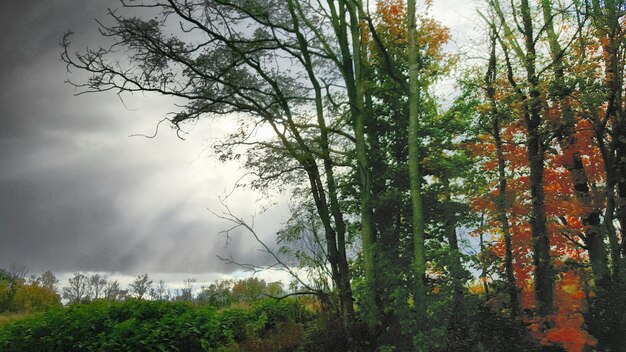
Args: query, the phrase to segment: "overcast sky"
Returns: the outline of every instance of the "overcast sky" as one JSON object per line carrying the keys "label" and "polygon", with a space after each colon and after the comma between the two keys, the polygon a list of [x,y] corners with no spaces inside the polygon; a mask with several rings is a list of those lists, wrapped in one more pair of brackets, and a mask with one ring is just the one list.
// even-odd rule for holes
{"label": "overcast sky", "polygon": [[[151,134],[157,122],[174,109],[171,101],[153,96],[124,96],[124,103],[114,94],[76,95],[72,87],[64,83],[69,76],[60,58],[60,42],[65,31],[73,31],[77,49],[102,43],[94,18],[106,19],[106,8],[119,6],[116,0],[67,0],[41,1],[7,0],[0,14],[0,104],[2,121],[0,125],[0,268],[16,263],[25,264],[33,272],[51,270],[58,273],[79,271],[114,272],[127,275],[142,273],[228,274],[237,268],[224,265],[216,258],[217,254],[250,260],[262,260],[250,236],[236,236],[226,249],[224,238],[217,234],[228,225],[217,220],[207,209],[220,210],[217,196],[228,190],[245,171],[232,164],[221,164],[212,157],[210,143],[228,130],[228,125],[218,121],[202,121],[183,142],[169,128],[162,129],[157,138],[128,137],[138,133]],[[435,0],[434,14],[453,29],[453,37],[463,40],[463,33],[472,28],[473,0]],[[287,216],[285,204],[256,217],[256,226],[269,239]],[[228,202],[239,215],[250,216],[262,206],[253,192],[240,191]],[[75,73],[73,79],[81,78]]]}

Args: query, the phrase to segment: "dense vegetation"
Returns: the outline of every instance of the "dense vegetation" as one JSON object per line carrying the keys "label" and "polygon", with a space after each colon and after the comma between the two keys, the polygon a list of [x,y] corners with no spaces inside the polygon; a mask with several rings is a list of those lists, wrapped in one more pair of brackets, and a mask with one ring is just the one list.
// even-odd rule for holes
{"label": "dense vegetation", "polygon": [[312,314],[295,300],[275,301],[258,301],[250,308],[231,308],[220,310],[210,306],[195,306],[190,303],[136,300],[116,302],[102,300],[84,304],[78,304],[63,308],[58,308],[24,318],[0,328],[0,350],[5,351],[224,351],[293,351],[303,342],[306,325],[312,318]]}
{"label": "dense vegetation", "polygon": [[[622,0],[514,1],[486,0],[478,14],[484,31],[474,61],[445,51],[450,31],[428,16],[429,1],[378,0],[371,8],[361,0],[172,0],[126,4],[146,17],[125,17],[124,11],[112,12],[109,24],[101,22],[100,30],[112,46],[73,53],[69,34],[64,38],[62,58],[70,67],[92,74],[87,81],[74,83],[82,92],[151,92],[179,98],[178,112],[167,119],[180,132],[203,117],[235,119],[240,127],[214,146],[221,159],[242,161],[252,176],[246,185],[269,195],[277,189],[290,194],[292,218],[277,235],[278,249],[262,243],[253,226],[226,208],[220,215],[251,234],[274,261],[269,266],[283,269],[294,277],[290,293],[317,297],[318,336],[302,340],[303,349],[324,346],[356,351],[526,351],[619,351],[625,344],[626,319],[623,296],[626,285],[626,103],[624,75],[626,64],[626,6]],[[457,71],[458,93],[452,102],[443,99],[435,83]],[[100,304],[60,308],[49,315],[110,307],[127,306]],[[161,307],[166,311],[188,306],[140,302],[134,309]],[[3,333],[40,319],[45,315],[7,325]],[[206,341],[218,341],[222,330],[206,332]],[[273,137],[265,137],[258,129],[273,131]],[[263,269],[246,263],[247,269]]]}
{"label": "dense vegetation", "polygon": [[[267,298],[272,295],[283,294],[279,286],[254,278],[232,281],[218,281],[197,290],[182,288],[172,295],[170,289],[161,282],[157,285],[146,279],[147,275],[138,275],[128,289],[119,290],[117,294],[106,294],[106,289],[98,294],[99,287],[119,287],[116,283],[96,274],[88,276],[77,272],[63,288],[67,306],[61,306],[54,276],[50,272],[25,280],[4,272],[3,282],[11,280],[23,287],[40,287],[26,300],[14,295],[7,309],[0,313],[0,350],[5,351],[281,351],[324,352],[372,349],[365,326],[355,327],[351,334],[354,341],[349,341],[334,318],[326,316],[318,300],[310,297]],[[446,318],[442,315],[437,323],[442,325],[437,335],[430,338],[439,343],[438,351],[467,351],[468,346],[477,351],[535,351],[538,347],[522,324],[483,306],[480,296],[471,297],[464,314],[466,330],[456,332],[448,337],[444,348]],[[71,302],[71,286],[86,277],[84,294],[79,302]],[[32,304],[46,297],[53,297],[47,306]],[[41,286],[43,277],[53,284],[50,288]],[[148,293],[144,299],[138,298],[145,289]]]}

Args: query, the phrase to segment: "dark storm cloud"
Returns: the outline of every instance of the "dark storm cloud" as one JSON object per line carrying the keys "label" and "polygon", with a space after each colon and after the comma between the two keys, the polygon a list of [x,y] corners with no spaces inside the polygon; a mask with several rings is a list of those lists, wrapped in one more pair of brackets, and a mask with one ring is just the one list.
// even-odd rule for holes
{"label": "dark storm cloud", "polygon": [[[68,30],[73,30],[77,49],[102,43],[94,18],[106,18],[106,7],[118,7],[118,1],[4,1],[0,15],[0,47],[3,53],[0,57],[0,235],[0,268],[12,262],[23,263],[35,271],[50,269],[54,271],[114,271],[124,273],[155,272],[227,272],[237,268],[227,267],[216,258],[216,253],[258,262],[264,260],[247,235],[236,236],[230,248],[224,248],[224,240],[216,234],[228,225],[218,221],[206,210],[221,192],[233,182],[236,169],[209,161],[201,151],[208,145],[203,138],[221,127],[198,128],[187,142],[181,142],[169,131],[163,131],[156,139],[128,138],[129,133],[151,133],[156,122],[171,109],[171,102],[153,97],[128,97],[125,103],[133,109],[127,109],[114,94],[83,95],[75,98],[73,88],[63,83],[69,76],[59,58],[61,37]],[[243,215],[254,211],[255,194],[242,194],[236,200]],[[269,219],[262,227],[262,232],[271,235],[277,222]]]}

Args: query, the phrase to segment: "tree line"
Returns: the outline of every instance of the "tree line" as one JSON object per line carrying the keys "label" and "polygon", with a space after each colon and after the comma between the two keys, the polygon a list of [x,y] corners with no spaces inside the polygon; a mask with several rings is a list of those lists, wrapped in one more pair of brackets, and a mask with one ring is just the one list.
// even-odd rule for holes
{"label": "tree line", "polygon": [[[537,349],[579,351],[592,346],[601,350],[615,350],[622,345],[626,321],[619,296],[624,290],[626,203],[626,123],[624,102],[625,28],[626,5],[617,0],[513,1],[486,0],[478,13],[483,34],[478,61],[444,51],[450,31],[429,16],[430,1],[379,0],[373,4],[358,0],[218,0],[188,1],[170,0],[162,2],[121,2],[123,7],[143,10],[146,16],[125,17],[122,11],[110,11],[108,23],[100,22],[100,31],[112,45],[72,53],[69,33],[64,37],[62,58],[70,68],[92,73],[88,81],[72,83],[84,92],[150,92],[180,99],[179,110],[165,119],[180,133],[201,118],[226,118],[236,120],[239,127],[214,146],[221,160],[240,160],[254,177],[245,185],[267,194],[282,188],[292,197],[292,218],[278,234],[279,249],[264,247],[284,270],[292,274],[303,293],[317,295],[330,321],[352,342],[367,340],[372,348],[425,351],[456,350],[485,343],[473,339],[483,317],[524,327]],[[458,73],[459,96],[447,105],[433,86],[453,71]],[[471,229],[479,242],[477,255],[463,252],[459,229]],[[258,237],[251,225],[227,211],[222,215]],[[255,133],[263,127],[275,132],[272,138],[261,138]],[[473,283],[471,270],[481,272],[478,290]],[[118,48],[128,50],[120,58]]]}
{"label": "tree line", "polygon": [[97,301],[122,302],[129,300],[143,300],[188,302],[215,307],[224,307],[237,303],[252,302],[266,298],[282,298],[285,294],[282,282],[270,282],[254,277],[236,280],[226,279],[195,287],[196,280],[192,278],[185,279],[181,288],[173,288],[163,280],[155,282],[146,274],[136,275],[126,288],[121,287],[119,281],[109,279],[106,275],[96,274],[90,275],[78,272],[69,277],[67,283],[60,285],[56,276],[49,270],[39,275],[26,275],[29,270],[14,271],[16,267],[25,268],[17,265],[7,269],[0,269],[0,314],[43,312],[58,306],[64,305],[84,304]]}

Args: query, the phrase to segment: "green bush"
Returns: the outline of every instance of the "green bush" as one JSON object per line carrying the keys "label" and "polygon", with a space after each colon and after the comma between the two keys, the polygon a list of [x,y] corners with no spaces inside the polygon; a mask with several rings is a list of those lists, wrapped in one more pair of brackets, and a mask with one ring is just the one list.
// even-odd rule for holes
{"label": "green bush", "polygon": [[[124,302],[111,302],[101,301],[56,308],[44,313],[38,313],[0,327],[0,351],[214,351],[235,351],[244,350],[257,351],[272,350],[267,346],[276,343],[288,346],[292,351],[297,342],[286,338],[288,332],[294,333],[303,331],[303,324],[311,319],[312,315],[296,302],[287,300],[282,302],[262,301],[249,309],[233,308],[219,311],[211,307],[199,307],[185,302],[165,302],[132,300]],[[262,346],[257,349],[249,346]]]}

